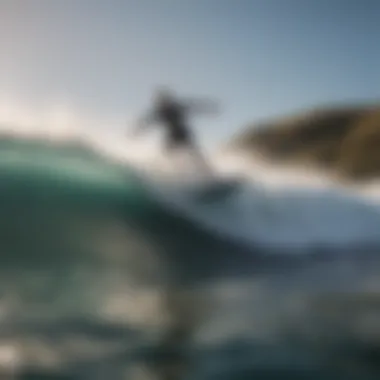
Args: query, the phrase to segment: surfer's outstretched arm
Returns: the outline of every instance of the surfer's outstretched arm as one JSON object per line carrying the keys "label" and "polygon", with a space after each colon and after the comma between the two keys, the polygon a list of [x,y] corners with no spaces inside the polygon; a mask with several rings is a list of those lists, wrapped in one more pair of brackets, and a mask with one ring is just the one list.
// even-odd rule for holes
{"label": "surfer's outstretched arm", "polygon": [[220,108],[216,102],[209,100],[204,100],[188,99],[183,102],[183,104],[184,108],[189,112],[193,113],[208,114],[216,114],[220,112]]}

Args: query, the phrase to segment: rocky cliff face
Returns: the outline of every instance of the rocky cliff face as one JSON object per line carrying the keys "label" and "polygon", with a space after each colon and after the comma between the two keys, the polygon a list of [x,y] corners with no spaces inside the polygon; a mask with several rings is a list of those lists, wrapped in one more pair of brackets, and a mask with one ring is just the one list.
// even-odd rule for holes
{"label": "rocky cliff face", "polygon": [[240,151],[247,153],[258,153],[273,160],[285,163],[314,165],[321,168],[329,170],[347,179],[356,180],[364,180],[380,177],[380,104],[364,106],[349,106],[345,107],[314,110],[255,126],[250,126],[231,140],[228,145],[228,150]]}

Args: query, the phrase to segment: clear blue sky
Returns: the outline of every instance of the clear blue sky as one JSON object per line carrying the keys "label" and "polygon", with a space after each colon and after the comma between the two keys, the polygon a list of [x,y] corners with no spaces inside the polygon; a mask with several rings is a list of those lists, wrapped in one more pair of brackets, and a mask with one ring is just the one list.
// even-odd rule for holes
{"label": "clear blue sky", "polygon": [[111,114],[138,115],[148,104],[152,90],[156,85],[167,84],[185,95],[198,95],[219,99],[223,107],[223,114],[217,119],[197,123],[197,130],[205,140],[219,140],[225,138],[248,122],[295,111],[305,107],[336,102],[378,100],[380,93],[380,0],[357,0],[0,0],[0,92],[28,99],[32,102],[48,102],[51,98],[66,99],[80,108]]}

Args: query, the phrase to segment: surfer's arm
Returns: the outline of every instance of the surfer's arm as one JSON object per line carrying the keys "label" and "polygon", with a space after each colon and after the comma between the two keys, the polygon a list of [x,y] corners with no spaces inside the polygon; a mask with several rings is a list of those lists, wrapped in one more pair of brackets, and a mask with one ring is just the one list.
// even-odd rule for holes
{"label": "surfer's arm", "polygon": [[188,99],[183,103],[183,107],[189,112],[193,113],[208,114],[215,114],[219,112],[220,108],[217,104],[217,103],[210,100],[202,100]]}

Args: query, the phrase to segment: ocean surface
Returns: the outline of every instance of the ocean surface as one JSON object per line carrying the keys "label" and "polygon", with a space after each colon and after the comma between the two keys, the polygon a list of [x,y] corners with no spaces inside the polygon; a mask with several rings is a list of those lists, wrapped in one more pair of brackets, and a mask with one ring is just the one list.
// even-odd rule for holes
{"label": "ocean surface", "polygon": [[214,157],[214,163],[221,176],[239,175],[243,184],[239,190],[224,198],[200,200],[194,195],[203,182],[184,170],[169,172],[154,156],[116,139],[112,143],[105,138],[52,138],[44,133],[26,135],[9,131],[0,137],[0,372],[3,379],[87,379],[91,380],[148,379],[238,380],[249,379],[351,379],[380,379],[380,209],[378,205],[376,184],[360,189],[347,189],[308,171],[292,175],[283,170],[270,170],[236,159],[232,165],[224,156]]}

